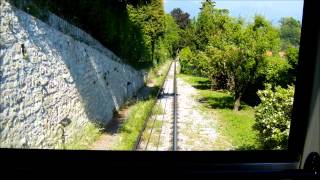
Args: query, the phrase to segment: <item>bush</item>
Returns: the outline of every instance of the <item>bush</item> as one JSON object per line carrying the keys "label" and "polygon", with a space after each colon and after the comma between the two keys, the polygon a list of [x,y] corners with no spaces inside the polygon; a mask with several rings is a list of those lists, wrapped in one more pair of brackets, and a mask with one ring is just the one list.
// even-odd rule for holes
{"label": "bush", "polygon": [[181,70],[183,73],[190,74],[192,73],[193,66],[192,61],[193,54],[190,48],[188,47],[186,47],[182,49],[179,54],[180,62],[181,66]]}
{"label": "bush", "polygon": [[262,102],[256,107],[255,116],[256,121],[254,127],[259,132],[258,137],[264,149],[287,149],[288,137],[289,133],[292,110],[294,90],[294,86],[290,86],[286,89],[277,86],[273,92],[271,84],[267,84],[265,90],[259,90],[258,94]]}
{"label": "bush", "polygon": [[299,49],[295,47],[291,46],[289,46],[286,51],[286,55],[285,55],[289,64],[291,65],[291,67],[288,72],[290,80],[290,83],[294,83],[296,79],[297,72],[297,68],[299,56]]}
{"label": "bush", "polygon": [[289,75],[288,77],[288,72],[291,67],[291,66],[285,58],[277,57],[267,57],[265,61],[265,66],[262,71],[263,77],[265,77],[265,82],[269,83],[273,86],[277,86],[286,87],[291,81],[291,79]]}
{"label": "bush", "polygon": [[163,39],[159,40],[156,46],[155,51],[155,60],[154,64],[160,64],[164,62],[168,59],[169,59],[171,55],[169,51],[169,49],[163,40],[161,40]]}

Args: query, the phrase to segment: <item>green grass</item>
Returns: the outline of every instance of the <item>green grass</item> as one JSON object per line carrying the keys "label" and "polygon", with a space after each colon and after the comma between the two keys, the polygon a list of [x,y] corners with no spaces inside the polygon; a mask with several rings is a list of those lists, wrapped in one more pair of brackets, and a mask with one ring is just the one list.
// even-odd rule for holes
{"label": "green grass", "polygon": [[223,121],[221,130],[222,134],[225,134],[226,136],[231,138],[231,142],[234,147],[239,150],[251,149],[255,149],[258,148],[257,136],[257,132],[256,131],[252,129],[252,127],[255,121],[254,118],[254,112],[253,108],[247,109],[248,110],[244,110],[237,112],[232,111],[234,110],[228,110],[224,109],[218,110],[218,115],[221,119]]}
{"label": "green grass", "polygon": [[209,85],[206,89],[202,88],[198,88],[197,85],[205,83],[203,82],[208,82],[208,79],[201,77],[197,77],[189,75],[181,74],[178,76],[193,86],[197,88],[199,95],[196,97],[203,106],[199,107],[202,112],[207,113],[211,113],[216,115],[218,120],[217,124],[218,128],[218,132],[224,137],[225,137],[231,142],[233,149],[239,150],[252,149],[258,148],[259,146],[257,139],[257,133],[252,127],[255,122],[254,115],[254,108],[245,104],[241,104],[241,109],[237,112],[233,111],[233,107],[234,99],[232,95],[226,91],[224,92],[213,91],[209,90],[210,86]]}
{"label": "green grass", "polygon": [[156,115],[160,115],[164,113],[164,110],[160,104],[156,104],[153,109],[153,113],[151,114]]}
{"label": "green grass", "polygon": [[[87,122],[83,129],[74,135],[71,140],[69,140],[63,147],[63,145],[59,148],[76,150],[87,149],[89,148],[91,143],[95,141],[100,137],[102,133],[101,130],[102,130],[100,126],[98,124],[91,122]],[[71,124],[70,128],[77,128],[72,126],[74,124]]]}
{"label": "green grass", "polygon": [[150,82],[154,82],[154,83],[156,86],[160,86],[164,80],[165,76],[166,73],[170,65],[171,61],[167,61],[162,64],[158,65],[155,67],[149,70],[148,75],[148,77],[147,81]]}
{"label": "green grass", "polygon": [[194,87],[198,89],[210,89],[211,82],[206,78],[202,77],[195,76],[191,75],[181,74],[179,74],[176,76],[181,78],[188,83]]}
{"label": "green grass", "polygon": [[141,101],[130,107],[128,117],[120,129],[120,141],[117,148],[119,150],[132,150],[135,144],[141,130],[147,118],[149,113],[154,105],[155,100],[154,99],[150,99],[145,101]]}

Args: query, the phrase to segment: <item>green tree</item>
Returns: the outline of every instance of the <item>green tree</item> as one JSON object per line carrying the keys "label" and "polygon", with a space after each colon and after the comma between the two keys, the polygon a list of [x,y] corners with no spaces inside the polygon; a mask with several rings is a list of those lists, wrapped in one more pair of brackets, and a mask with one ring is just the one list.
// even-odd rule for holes
{"label": "green tree", "polygon": [[194,56],[190,48],[188,47],[186,47],[182,49],[181,50],[179,53],[179,59],[181,66],[181,71],[184,73],[193,74],[193,70],[195,70],[196,69],[193,60],[193,56]]}
{"label": "green tree", "polygon": [[300,21],[297,20],[291,17],[285,17],[280,20],[280,36],[282,41],[282,45],[283,49],[287,48],[290,43],[293,46],[298,47],[300,42],[301,25]]}
{"label": "green tree", "polygon": [[210,37],[209,44],[206,48],[205,52],[209,58],[208,67],[206,66],[207,76],[211,81],[211,89],[215,88],[222,89],[234,90],[235,83],[233,73],[232,75],[234,69],[233,66],[239,57],[239,48],[237,43],[240,41],[239,37],[242,30],[243,26],[242,22],[228,16],[228,14],[218,15],[218,18],[223,21],[217,23],[219,27],[215,34]]}
{"label": "green tree", "polygon": [[181,31],[179,27],[176,23],[171,15],[167,14],[165,16],[165,30],[164,35],[158,42],[156,46],[156,57],[157,61],[163,61],[168,58],[170,57],[174,57],[175,56],[178,49],[180,38],[180,31]]}
{"label": "green tree", "polygon": [[211,46],[213,46],[210,56],[210,61],[209,66],[217,67],[210,73],[212,77],[209,78],[218,82],[233,92],[235,97],[234,110],[238,111],[241,103],[241,99],[247,87],[255,82],[258,76],[259,69],[264,68],[264,63],[266,52],[270,50],[276,51],[279,48],[280,42],[278,31],[262,16],[255,16],[253,23],[246,26],[244,26],[242,20],[234,20],[227,16],[221,18],[223,23],[220,22],[220,30],[210,41]]}
{"label": "green tree", "polygon": [[234,110],[238,111],[241,103],[241,99],[247,87],[255,83],[255,82],[258,77],[260,69],[264,68],[265,62],[265,58],[267,51],[278,52],[280,48],[280,40],[279,31],[271,25],[272,24],[262,16],[256,15],[253,23],[245,24],[243,19],[239,18],[230,18],[228,10],[215,8],[215,2],[211,0],[207,0],[203,2],[201,10],[195,22],[195,27],[193,32],[195,48],[193,49],[195,58],[190,58],[197,63],[193,63],[200,72],[211,80],[211,88],[218,88],[227,89],[233,92],[235,99]]}
{"label": "green tree", "polygon": [[174,20],[174,18],[170,15],[167,14],[165,17],[166,21],[165,22],[165,32],[164,39],[170,52],[170,55],[173,57],[176,53],[179,47],[180,35],[181,30],[178,25]]}
{"label": "green tree", "polygon": [[[165,19],[162,0],[151,0],[151,1],[150,5],[146,6],[141,6],[135,7],[132,5],[127,5],[128,13],[129,13],[130,21],[132,22],[140,27],[143,33],[144,39],[145,44],[149,47],[149,56],[152,62],[154,62],[154,58],[155,48],[157,41],[162,37],[163,37],[165,29]],[[147,60],[144,61],[148,61],[148,58]]]}
{"label": "green tree", "polygon": [[205,1],[202,3],[202,7],[197,19],[196,24],[196,30],[194,35],[196,36],[196,42],[195,40],[196,48],[199,50],[204,50],[208,43],[209,43],[209,39],[212,33],[215,29],[214,20],[214,14],[215,8],[214,10],[215,3],[214,1],[208,0],[209,1]]}
{"label": "green tree", "polygon": [[230,70],[233,78],[234,78],[234,89],[235,99],[234,110],[237,111],[239,110],[241,99],[244,92],[249,85],[255,82],[260,68],[263,68],[266,52],[270,50],[274,50],[279,48],[280,43],[279,34],[263,16],[254,16],[254,22],[244,29],[235,35],[236,36],[235,40],[236,44],[239,49],[238,57],[229,63],[231,66]]}
{"label": "green tree", "polygon": [[195,29],[193,34],[194,40],[189,44],[194,44],[195,50],[200,52],[197,53],[198,67],[202,75],[208,77],[211,81],[211,89],[216,88],[225,88],[229,85],[228,78],[228,73],[226,70],[227,66],[226,62],[228,54],[224,51],[229,48],[226,46],[230,44],[231,36],[233,36],[233,25],[235,24],[229,14],[228,10],[224,9],[218,9],[214,8],[216,2],[209,0],[203,2],[201,10],[197,19],[195,22]]}
{"label": "green tree", "polygon": [[260,69],[264,68],[266,52],[269,51],[278,52],[280,48],[280,42],[279,31],[271,25],[272,24],[262,16],[258,15],[254,17],[254,22],[250,24],[246,25],[241,18],[236,19],[229,16],[228,10],[214,8],[215,2],[208,0],[203,2],[201,10],[195,24],[195,29],[194,33],[195,41],[195,58],[197,62],[195,63],[201,74],[209,78],[212,82],[211,88],[220,88],[227,89],[233,92],[235,99],[234,110],[238,111],[241,103],[241,99],[247,87],[255,82],[258,76]]}
{"label": "green tree", "polygon": [[171,15],[174,19],[181,29],[185,29],[188,25],[190,22],[189,16],[190,16],[187,12],[183,12],[180,8],[177,8],[173,9],[170,13]]}
{"label": "green tree", "polygon": [[299,53],[299,49],[295,47],[291,46],[289,46],[286,50],[285,55],[288,61],[288,62],[292,67],[292,68],[296,70],[298,62]]}
{"label": "green tree", "polygon": [[[162,37],[164,32],[164,22],[165,20],[162,0],[114,0],[110,1],[100,0],[80,0],[76,1],[68,0],[57,0],[51,1],[45,0],[29,0],[36,2],[33,4],[41,5],[45,4],[48,8],[51,11],[70,22],[80,27],[97,39],[104,45],[124,60],[132,65],[139,67],[149,64],[154,61],[154,55],[156,46]],[[47,3],[39,3],[43,1]],[[41,7],[41,9],[47,9],[42,7]]]}
{"label": "green tree", "polygon": [[285,55],[287,59],[287,60],[291,67],[290,68],[288,71],[288,76],[289,80],[288,84],[291,84],[295,82],[297,73],[298,60],[299,56],[299,49],[297,47],[289,46],[288,47],[286,50]]}
{"label": "green tree", "polygon": [[196,50],[196,44],[197,37],[195,36],[196,32],[196,20],[194,19],[190,21],[190,22],[186,28],[186,29],[180,31],[180,38],[181,36],[179,43],[179,49],[182,49],[184,47],[190,47],[191,50]]}
{"label": "green tree", "polygon": [[196,28],[194,36],[196,37],[195,40],[196,48],[199,50],[203,51],[209,43],[212,36],[215,36],[220,34],[226,29],[225,24],[229,22],[230,18],[229,15],[229,11],[226,9],[220,9],[214,8],[215,6],[215,2],[211,0],[207,0],[203,2],[201,10],[196,21]]}

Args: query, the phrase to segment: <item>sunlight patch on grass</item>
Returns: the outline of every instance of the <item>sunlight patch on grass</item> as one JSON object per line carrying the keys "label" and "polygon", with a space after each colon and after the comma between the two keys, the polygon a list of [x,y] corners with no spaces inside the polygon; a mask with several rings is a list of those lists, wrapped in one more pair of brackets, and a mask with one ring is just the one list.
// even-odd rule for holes
{"label": "sunlight patch on grass", "polygon": [[244,104],[241,106],[241,110],[237,112],[233,111],[233,101],[234,103],[233,97],[229,94],[208,90],[199,90],[199,100],[204,106],[208,110],[215,111],[218,118],[218,122],[220,127],[218,130],[223,135],[230,139],[232,146],[236,149],[246,149],[257,148],[257,143],[256,136],[257,138],[257,133],[252,127],[255,122],[254,115],[254,108],[251,107]]}
{"label": "sunlight patch on grass", "polygon": [[178,74],[177,77],[181,78],[189,84],[193,86],[194,87],[204,86],[204,88],[210,88],[210,82],[207,78],[196,76],[189,75],[183,74]]}
{"label": "sunlight patch on grass", "polygon": [[[179,76],[185,81],[197,89],[198,94],[195,98],[203,105],[199,109],[206,114],[210,113],[215,115],[217,118],[217,130],[221,137],[227,139],[227,141],[231,142],[232,148],[236,150],[255,149],[259,147],[257,139],[257,133],[252,127],[255,122],[254,115],[254,108],[243,103],[241,104],[241,108],[239,112],[233,111],[234,99],[230,92],[222,91],[211,91],[209,85],[206,89],[200,88],[196,86],[204,82],[209,82],[207,78],[191,76],[191,75],[180,74]],[[223,145],[223,142],[218,143]]]}
{"label": "sunlight patch on grass", "polygon": [[221,130],[222,134],[224,134],[231,138],[232,145],[237,149],[257,148],[257,143],[258,143],[256,139],[257,135],[257,132],[252,129],[252,127],[255,121],[254,118],[254,110],[252,109],[244,110],[237,112],[232,111],[234,110],[221,109],[219,110],[218,111],[218,115],[221,119],[223,122],[223,126]]}

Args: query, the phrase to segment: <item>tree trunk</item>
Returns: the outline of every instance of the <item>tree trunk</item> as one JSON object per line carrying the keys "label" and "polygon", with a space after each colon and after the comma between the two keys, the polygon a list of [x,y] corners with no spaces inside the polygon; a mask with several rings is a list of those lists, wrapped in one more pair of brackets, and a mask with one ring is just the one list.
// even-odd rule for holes
{"label": "tree trunk", "polygon": [[211,88],[210,86],[212,92],[214,89],[214,81],[215,80],[211,79]]}
{"label": "tree trunk", "polygon": [[241,104],[240,105],[241,101],[242,93],[235,93],[235,98],[236,100],[234,104],[234,109],[232,110],[236,111],[239,111],[240,106]]}
{"label": "tree trunk", "polygon": [[151,51],[151,56],[152,62],[154,65],[154,56],[155,44],[155,40],[152,40],[151,43],[152,50]]}

